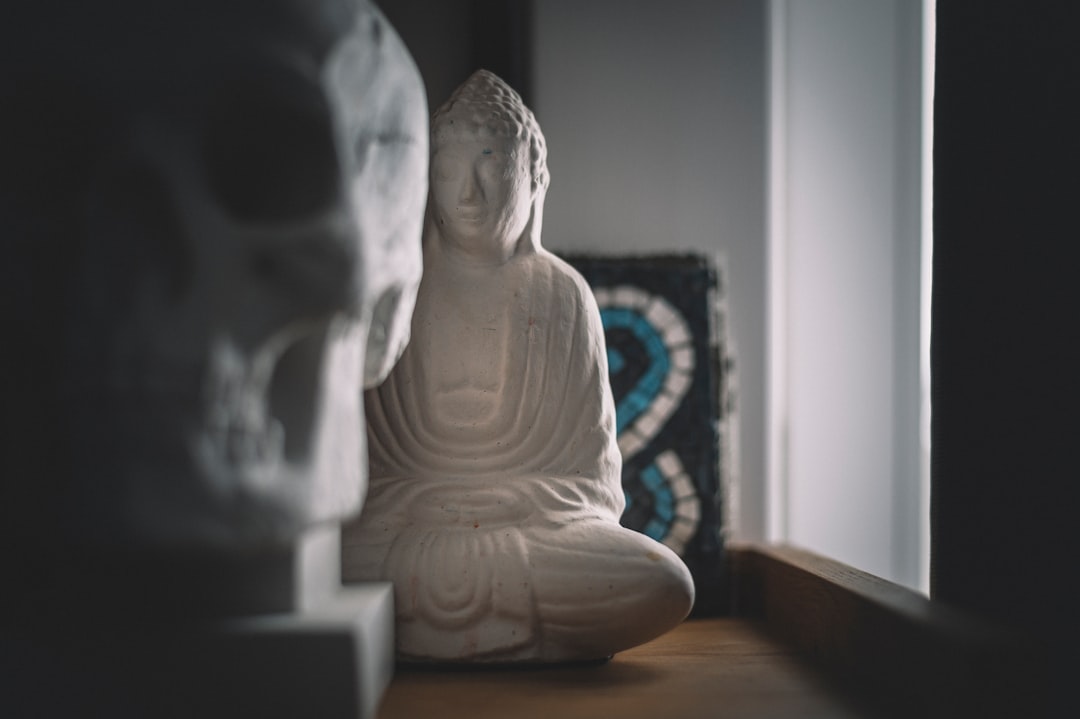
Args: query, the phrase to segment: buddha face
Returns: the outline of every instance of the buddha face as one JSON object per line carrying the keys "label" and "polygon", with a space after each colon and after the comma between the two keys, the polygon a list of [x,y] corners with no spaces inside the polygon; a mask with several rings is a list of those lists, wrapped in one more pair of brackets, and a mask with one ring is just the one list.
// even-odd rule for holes
{"label": "buddha face", "polygon": [[478,132],[457,132],[441,133],[431,168],[431,184],[435,218],[443,238],[457,249],[478,258],[506,260],[511,256],[529,221],[534,198],[528,161],[527,146],[515,139],[482,131]]}

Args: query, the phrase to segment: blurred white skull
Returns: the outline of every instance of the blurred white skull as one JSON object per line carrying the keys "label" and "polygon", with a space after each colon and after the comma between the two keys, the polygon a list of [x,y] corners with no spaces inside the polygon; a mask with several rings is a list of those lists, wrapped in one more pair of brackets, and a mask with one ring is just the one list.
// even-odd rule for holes
{"label": "blurred white skull", "polygon": [[[419,239],[427,188],[427,111],[420,78],[405,48],[377,10],[363,3],[323,0],[315,10],[280,0],[251,7],[282,22],[265,20],[191,51],[174,63],[165,58],[164,90],[122,118],[111,150],[96,167],[86,197],[88,252],[77,319],[106,336],[74,337],[71,387],[80,434],[74,452],[76,463],[109,476],[82,492],[107,494],[122,509],[105,508],[110,531],[156,546],[244,550],[269,544],[286,546],[312,525],[335,522],[359,510],[366,490],[362,388],[383,379],[405,346],[421,268]],[[291,12],[306,21],[290,24]]]}

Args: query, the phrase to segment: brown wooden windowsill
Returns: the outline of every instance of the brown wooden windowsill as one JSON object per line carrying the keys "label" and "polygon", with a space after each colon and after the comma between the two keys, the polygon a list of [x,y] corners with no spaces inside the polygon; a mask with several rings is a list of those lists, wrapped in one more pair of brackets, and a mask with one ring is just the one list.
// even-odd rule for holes
{"label": "brown wooden windowsill", "polygon": [[742,545],[730,549],[735,616],[692,619],[651,643],[620,653],[604,664],[523,669],[427,670],[399,669],[382,702],[379,719],[456,718],[564,719],[606,717],[664,719],[729,716],[736,717],[1035,716],[1031,678],[1038,673],[1033,651],[1017,638],[978,623],[910,591],[828,559],[793,548]]}
{"label": "brown wooden windowsill", "polygon": [[739,618],[691,619],[667,634],[647,644],[618,654],[603,665],[534,669],[437,672],[400,670],[385,695],[379,716],[383,719],[414,719],[422,717],[448,717],[534,719],[568,719],[606,717],[654,719],[727,716],[748,717],[784,717],[794,704],[802,717],[862,717],[838,693],[830,691],[821,678],[800,660],[793,650],[768,636],[758,623]]}

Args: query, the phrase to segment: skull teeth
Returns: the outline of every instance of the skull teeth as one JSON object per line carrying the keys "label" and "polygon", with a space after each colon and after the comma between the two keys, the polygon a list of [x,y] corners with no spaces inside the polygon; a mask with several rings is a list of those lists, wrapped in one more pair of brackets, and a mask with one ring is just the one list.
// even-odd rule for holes
{"label": "skull teeth", "polygon": [[260,431],[256,431],[249,427],[231,426],[219,434],[219,443],[222,455],[233,465],[246,465],[275,463],[280,459],[283,442],[283,430],[278,422],[272,420]]}
{"label": "skull teeth", "polygon": [[228,342],[222,341],[216,347],[212,356],[210,380],[207,385],[209,402],[206,411],[200,454],[205,462],[222,478],[232,475],[256,483],[272,482],[284,456],[284,426],[269,412],[267,398],[268,378],[273,365],[265,356],[266,352],[258,353],[254,360],[248,360]]}

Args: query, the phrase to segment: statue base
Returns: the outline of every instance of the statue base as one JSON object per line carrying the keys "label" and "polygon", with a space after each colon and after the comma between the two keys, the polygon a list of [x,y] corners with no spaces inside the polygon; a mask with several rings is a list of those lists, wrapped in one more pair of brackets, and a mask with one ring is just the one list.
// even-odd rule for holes
{"label": "statue base", "polygon": [[7,696],[0,699],[0,713],[6,716],[215,717],[275,717],[372,718],[394,671],[393,587],[388,583],[350,585],[315,607],[300,611],[199,624],[193,623],[170,626],[97,626],[62,637],[43,638],[27,637],[0,642],[0,664]]}

